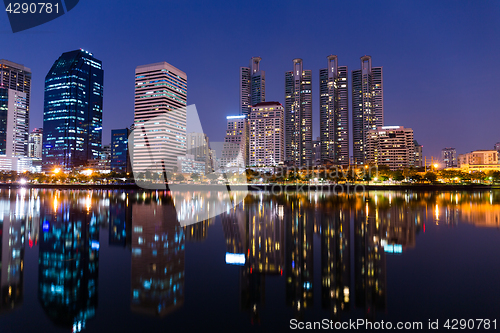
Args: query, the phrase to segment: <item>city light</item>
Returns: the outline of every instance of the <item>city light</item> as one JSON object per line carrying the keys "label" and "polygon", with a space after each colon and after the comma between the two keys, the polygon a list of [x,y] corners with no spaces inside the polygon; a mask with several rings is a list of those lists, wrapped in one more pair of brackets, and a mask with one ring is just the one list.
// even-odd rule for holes
{"label": "city light", "polygon": [[54,174],[59,174],[61,171],[61,169],[59,168],[55,168],[53,171]]}

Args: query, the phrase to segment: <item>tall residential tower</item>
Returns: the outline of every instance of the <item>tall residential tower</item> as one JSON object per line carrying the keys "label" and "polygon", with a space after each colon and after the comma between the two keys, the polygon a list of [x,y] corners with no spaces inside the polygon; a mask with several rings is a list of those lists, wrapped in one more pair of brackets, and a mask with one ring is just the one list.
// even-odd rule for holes
{"label": "tall residential tower", "polygon": [[312,95],[311,88],[312,74],[311,70],[303,70],[303,64],[302,59],[293,59],[294,69],[285,73],[285,143],[286,147],[285,152],[285,160],[290,164],[297,166],[305,166],[311,162],[312,142]]}
{"label": "tall residential tower", "polygon": [[336,55],[331,55],[327,57],[328,61],[328,67],[320,70],[320,134],[321,160],[324,162],[330,162],[335,164],[344,165],[349,164],[349,134],[348,93],[347,66],[338,66],[338,59]]}
{"label": "tall residential tower", "polygon": [[48,170],[56,168],[70,169],[81,166],[86,166],[93,160],[98,159],[101,148],[102,136],[103,75],[102,62],[86,51],[81,49],[63,53],[54,64],[45,78],[43,154],[43,169]]}
{"label": "tall residential tower", "polygon": [[352,72],[352,90],[353,94],[352,99],[353,127],[353,155],[355,164],[363,164],[367,163],[367,132],[383,125],[384,108],[383,103],[383,72],[382,67],[372,67],[371,61],[371,57],[366,55],[361,58],[361,69]]}
{"label": "tall residential tower", "polygon": [[134,171],[146,171],[159,172],[172,171],[177,165],[177,157],[186,155],[186,117],[187,95],[187,74],[166,62],[138,66],[135,71],[135,103],[134,126],[134,142],[141,142],[133,148],[132,163]]}
{"label": "tall residential tower", "polygon": [[261,57],[252,57],[250,61],[249,67],[240,67],[240,114],[249,117],[251,106],[255,105],[261,102],[265,102],[265,71],[260,71],[260,65]]}

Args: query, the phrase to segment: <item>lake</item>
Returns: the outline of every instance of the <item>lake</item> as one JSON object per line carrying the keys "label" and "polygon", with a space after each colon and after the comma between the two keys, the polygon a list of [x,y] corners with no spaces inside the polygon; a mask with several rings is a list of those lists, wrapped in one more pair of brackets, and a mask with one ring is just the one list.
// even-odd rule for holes
{"label": "lake", "polygon": [[[237,205],[225,205],[221,214],[193,223],[205,211],[215,211],[221,200],[220,194],[189,192],[179,194],[159,191],[0,189],[0,332],[222,332],[286,332],[294,325],[326,321],[331,325],[360,320],[373,323],[423,322],[423,331],[427,330],[429,321],[438,323],[442,332],[447,319],[488,319],[498,330],[500,311],[500,191],[464,192],[400,191],[372,191],[358,194],[282,193],[251,192]],[[189,225],[182,225],[188,214],[191,219]]]}

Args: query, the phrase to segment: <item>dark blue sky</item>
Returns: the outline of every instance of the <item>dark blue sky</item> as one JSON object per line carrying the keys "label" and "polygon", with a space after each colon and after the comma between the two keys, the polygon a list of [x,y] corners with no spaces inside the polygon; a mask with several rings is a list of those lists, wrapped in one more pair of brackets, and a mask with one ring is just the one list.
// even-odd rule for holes
{"label": "dark blue sky", "polygon": [[110,129],[128,127],[133,121],[134,71],[136,66],[165,60],[188,74],[188,104],[196,104],[203,126],[211,141],[222,141],[225,130],[225,116],[238,113],[239,88],[238,71],[240,66],[247,66],[251,56],[262,56],[261,68],[266,71],[267,100],[284,102],[284,72],[292,68],[292,58],[304,58],[304,68],[313,70],[313,118],[314,138],[319,134],[319,69],[326,66],[326,55],[337,54],[341,65],[347,65],[350,71],[359,68],[359,58],[364,54],[372,55],[372,65],[384,67],[385,124],[414,128],[415,137],[424,147],[424,156],[438,156],[442,147],[453,146],[461,153],[476,149],[491,149],[500,139],[500,60],[500,1],[288,1],[144,0],[138,1],[100,0],[82,0],[74,10],[53,21],[21,33],[12,34],[6,13],[0,13],[1,58],[24,64],[33,70],[31,128],[43,126],[43,88],[44,78],[54,61],[64,52],[82,48],[91,52],[102,61],[105,75],[104,90],[103,143],[110,143]]}

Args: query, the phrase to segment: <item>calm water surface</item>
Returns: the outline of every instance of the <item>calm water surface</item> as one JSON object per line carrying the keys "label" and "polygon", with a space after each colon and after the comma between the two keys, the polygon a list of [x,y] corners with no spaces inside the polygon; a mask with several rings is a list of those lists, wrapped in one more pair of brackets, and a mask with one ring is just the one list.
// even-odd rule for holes
{"label": "calm water surface", "polygon": [[[21,190],[0,191],[0,332],[254,332],[277,332],[289,330],[290,320],[319,321],[326,318],[336,321],[363,318],[375,321],[422,321],[426,327],[428,320],[488,318],[500,322],[500,192],[372,192],[358,195],[280,194],[252,193],[239,205],[214,218],[186,227],[179,225],[176,210],[168,193],[154,192]],[[196,215],[196,208],[211,205],[218,195],[207,197],[194,192],[175,197],[175,204],[196,201],[197,205],[188,206],[189,214]]]}

